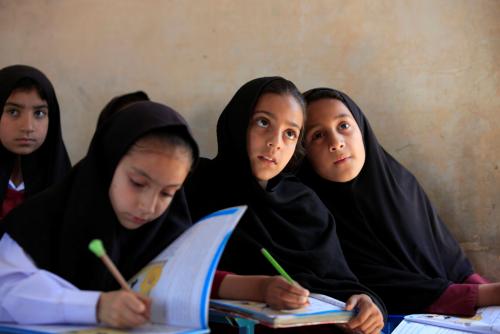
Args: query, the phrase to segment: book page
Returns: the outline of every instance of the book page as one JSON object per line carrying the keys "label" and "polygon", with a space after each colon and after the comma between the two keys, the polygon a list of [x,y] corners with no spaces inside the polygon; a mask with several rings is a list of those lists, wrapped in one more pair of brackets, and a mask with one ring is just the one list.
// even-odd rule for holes
{"label": "book page", "polygon": [[439,326],[461,330],[472,333],[500,333],[500,306],[492,306],[478,309],[475,316],[471,317],[460,317],[443,315],[429,314],[415,314],[406,316],[405,319],[411,321]]}
{"label": "book page", "polygon": [[332,297],[325,295],[321,294],[311,293],[309,297],[314,298],[338,307],[342,309],[345,309],[346,304],[343,302]]}
{"label": "book page", "polygon": [[311,295],[309,299],[310,305],[302,308],[291,310],[274,310],[264,303],[251,301],[232,300],[212,299],[210,303],[211,307],[218,309],[224,309],[244,312],[250,315],[255,315],[264,316],[270,318],[285,318],[301,316],[302,317],[306,316],[324,314],[340,312],[344,312],[344,308],[315,298]]}
{"label": "book page", "polygon": [[452,329],[430,325],[413,322],[403,320],[396,328],[391,334],[459,334],[468,333],[468,332]]}
{"label": "book page", "polygon": [[208,330],[190,330],[187,328],[174,327],[174,326],[148,324],[134,329],[123,330],[103,327],[70,325],[18,325],[0,324],[0,333],[6,334],[9,333],[27,333],[31,334],[38,333],[43,334],[47,333],[56,334],[127,334],[131,333],[136,334],[154,334],[195,333],[208,333]]}
{"label": "book page", "polygon": [[232,231],[247,207],[243,206],[222,210],[205,217],[186,231],[129,282],[134,290],[151,297],[153,301],[151,319],[153,323],[194,328],[207,328],[208,308],[208,301],[211,286],[216,267],[226,243]]}

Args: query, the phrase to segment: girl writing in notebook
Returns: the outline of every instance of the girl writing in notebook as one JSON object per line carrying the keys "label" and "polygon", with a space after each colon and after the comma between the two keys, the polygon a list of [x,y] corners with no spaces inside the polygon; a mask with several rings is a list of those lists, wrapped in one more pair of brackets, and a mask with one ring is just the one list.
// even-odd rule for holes
{"label": "girl writing in notebook", "polygon": [[333,214],[338,225],[338,233],[346,259],[360,281],[375,291],[384,301],[390,313],[420,313],[427,312],[472,316],[478,306],[500,305],[500,283],[491,284],[476,273],[456,241],[439,217],[436,210],[413,175],[382,148],[361,109],[345,94],[334,89],[318,88],[304,93],[308,106],[305,139],[307,158],[299,173],[302,180],[314,189]]}
{"label": "girl writing in notebook", "polygon": [[32,67],[21,65],[16,65],[0,69],[0,220],[24,200],[43,190],[64,176],[71,166],[62,138],[61,131],[59,107],[54,90],[50,82],[43,73]]}
{"label": "girl writing in notebook", "polygon": [[[148,101],[132,103],[104,120],[94,135],[87,154],[62,181],[38,196],[27,201],[10,213],[1,226],[3,232],[0,248],[0,321],[27,324],[68,323],[91,324],[98,322],[115,327],[135,327],[148,321],[151,300],[138,294],[119,289],[118,284],[104,266],[87,248],[91,239],[98,238],[104,241],[110,257],[127,280],[147,264],[191,224],[185,203],[171,206],[191,167],[198,157],[198,148],[185,122],[179,114],[164,105]],[[245,281],[236,275],[227,275],[216,292],[222,298],[231,298],[226,294],[229,290],[234,296],[270,302],[284,298],[273,291],[282,292],[281,281],[274,277],[250,277],[246,290],[240,294],[231,290],[235,283]]]}
{"label": "girl writing in notebook", "polygon": [[325,294],[347,302],[347,309],[359,308],[359,313],[347,326],[365,333],[378,333],[383,326],[383,305],[376,296],[358,282],[345,262],[335,231],[335,222],[327,209],[315,194],[295,177],[284,171],[294,161],[304,122],[304,105],[302,97],[293,83],[280,77],[268,77],[252,80],[240,88],[219,117],[217,128],[218,154],[213,160],[202,159],[188,181],[185,191],[194,220],[215,210],[230,206],[246,204],[248,208],[229,241],[218,268],[246,275],[276,275],[275,270],[259,252],[262,247],[266,248],[286,270],[295,281],[312,292]]}

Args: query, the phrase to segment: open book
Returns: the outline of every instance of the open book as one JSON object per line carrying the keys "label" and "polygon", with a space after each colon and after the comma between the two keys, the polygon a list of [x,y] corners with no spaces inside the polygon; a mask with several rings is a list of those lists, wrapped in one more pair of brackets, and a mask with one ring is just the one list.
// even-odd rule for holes
{"label": "open book", "polygon": [[317,294],[311,294],[309,300],[310,305],[300,309],[292,310],[284,310],[280,311],[274,310],[264,303],[245,301],[214,299],[210,300],[210,310],[216,314],[222,313],[258,321],[259,323],[269,327],[275,328],[334,323],[344,323],[350,320],[354,312],[345,310],[345,303],[325,295]]}
{"label": "open book", "polygon": [[208,333],[208,304],[211,287],[217,265],[226,244],[234,228],[246,209],[246,205],[223,210],[210,214],[188,229],[154,259],[134,277],[129,282],[133,290],[139,292],[152,298],[151,323],[128,331],[124,331],[93,326],[37,326],[15,325],[0,323],[0,333],[51,333],[96,334],[139,333]]}
{"label": "open book", "polygon": [[429,314],[414,314],[405,316],[404,321],[392,332],[395,334],[417,334],[421,333],[430,334],[444,334],[467,333],[472,333],[491,334],[500,333],[500,306],[491,306],[478,309],[475,316],[471,317],[460,317],[443,315]]}

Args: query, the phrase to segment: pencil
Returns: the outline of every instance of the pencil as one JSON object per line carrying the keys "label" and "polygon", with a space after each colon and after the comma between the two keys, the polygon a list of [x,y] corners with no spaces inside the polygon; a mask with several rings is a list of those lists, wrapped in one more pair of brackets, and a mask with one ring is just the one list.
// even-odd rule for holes
{"label": "pencil", "polygon": [[103,261],[105,265],[120,285],[122,289],[131,292],[133,291],[131,289],[124,278],[111,260],[107,255],[101,240],[97,239],[93,239],[89,244],[89,249],[98,257]]}
{"label": "pencil", "polygon": [[285,278],[290,284],[294,284],[294,281],[271,255],[265,248],[261,248],[261,252],[272,265],[278,272],[281,276]]}

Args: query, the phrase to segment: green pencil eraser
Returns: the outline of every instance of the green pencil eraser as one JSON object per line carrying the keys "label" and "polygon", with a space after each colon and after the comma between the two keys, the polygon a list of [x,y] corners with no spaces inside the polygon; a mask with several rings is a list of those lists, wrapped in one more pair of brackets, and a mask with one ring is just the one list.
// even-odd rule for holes
{"label": "green pencil eraser", "polygon": [[105,250],[101,240],[99,239],[93,239],[89,244],[89,248],[96,256],[100,257],[104,255],[105,255]]}

